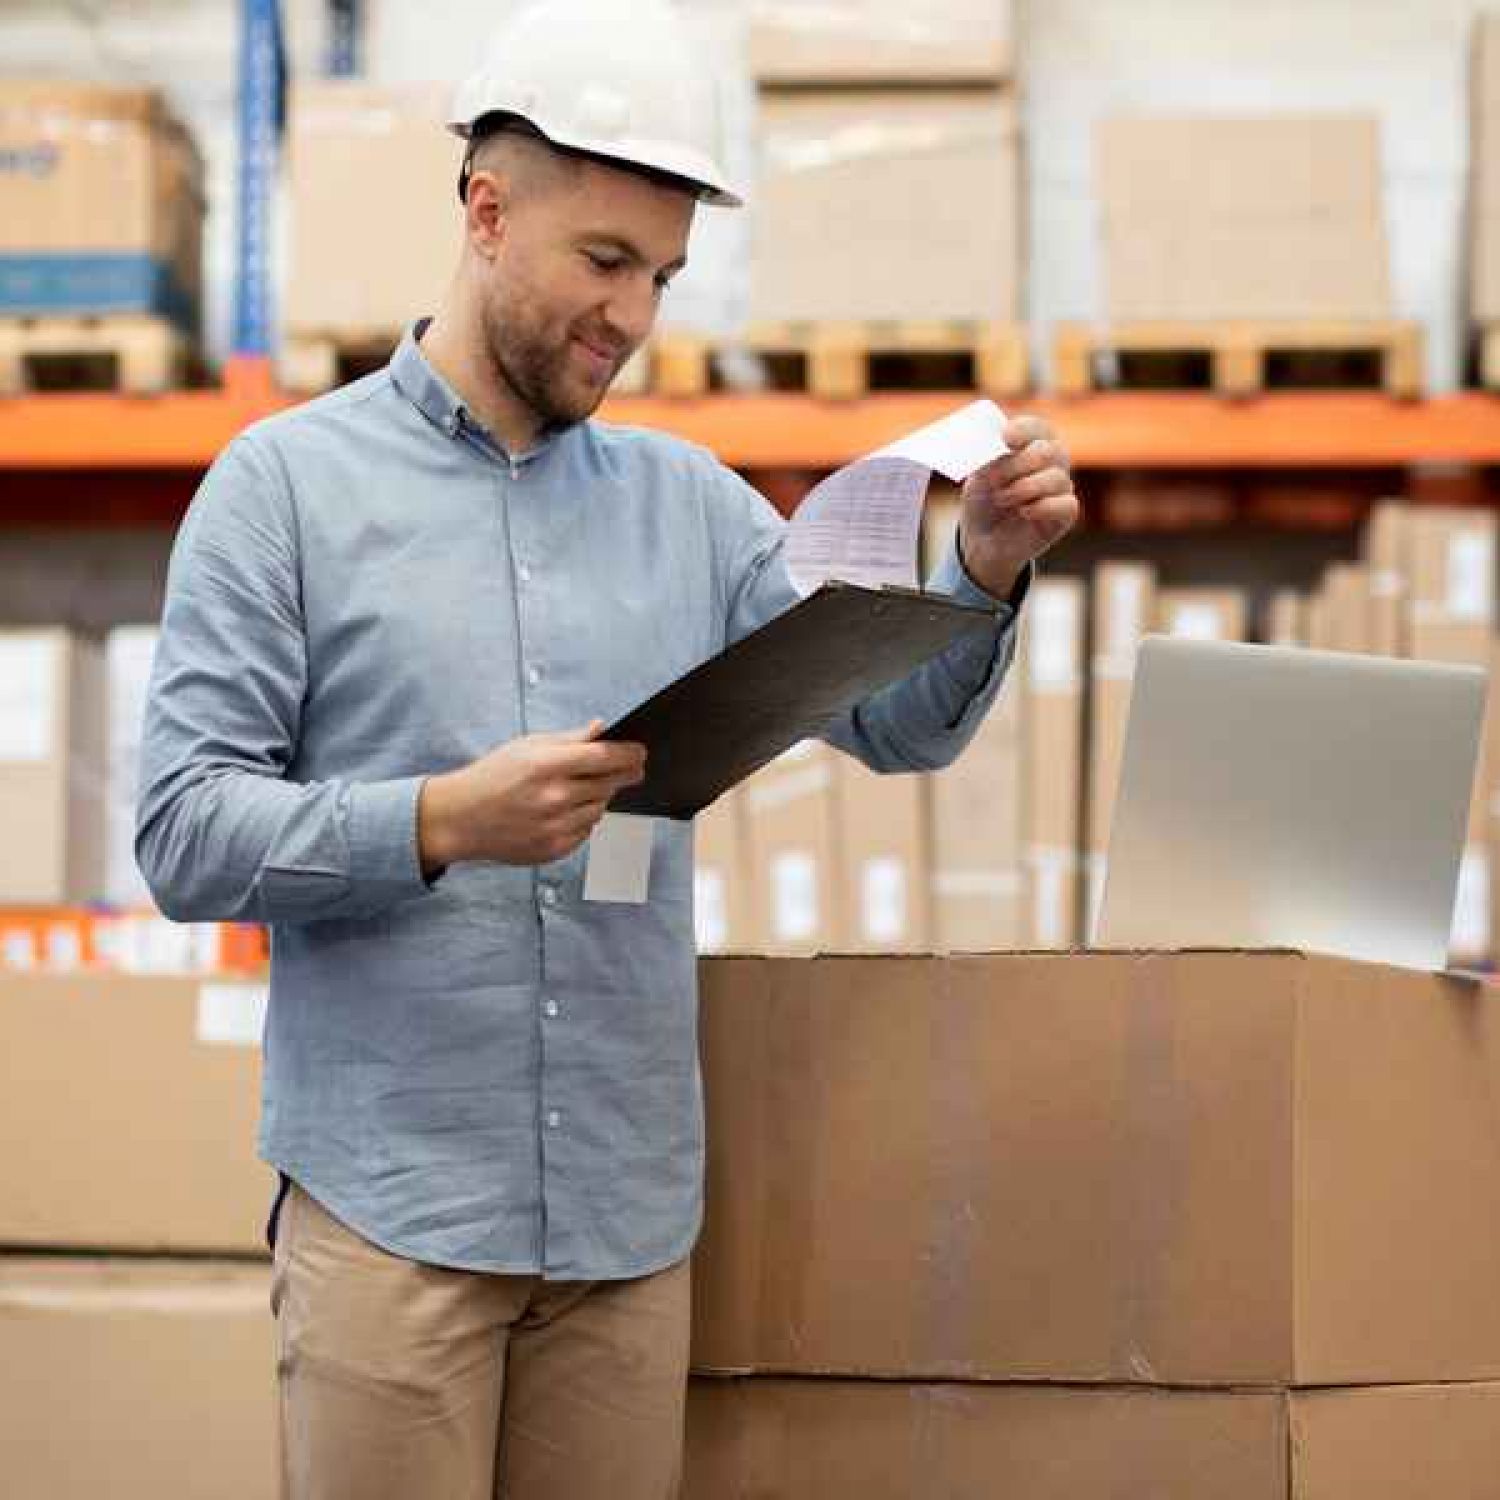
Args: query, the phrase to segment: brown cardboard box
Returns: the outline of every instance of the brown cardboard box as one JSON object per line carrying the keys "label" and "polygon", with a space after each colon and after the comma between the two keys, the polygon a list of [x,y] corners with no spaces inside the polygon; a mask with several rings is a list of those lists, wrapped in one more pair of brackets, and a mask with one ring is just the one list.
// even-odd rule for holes
{"label": "brown cardboard box", "polygon": [[1086,816],[1086,906],[1085,941],[1092,941],[1105,880],[1111,823],[1120,770],[1138,649],[1142,637],[1151,629],[1155,614],[1156,573],[1150,564],[1111,562],[1097,566],[1093,579],[1092,670],[1090,683],[1089,788]]}
{"label": "brown cardboard box", "polygon": [[757,0],[749,8],[749,51],[751,72],[759,82],[776,84],[925,83],[997,81],[1012,72],[1014,17],[1012,0],[931,0],[920,9],[892,0]]}
{"label": "brown cardboard box", "polygon": [[998,700],[956,762],[926,779],[932,834],[932,899],[934,946],[943,951],[990,951],[1023,947],[1029,942],[1031,917],[1025,868],[1023,747],[1025,727],[1025,691],[1019,672],[1003,687]]}
{"label": "brown cardboard box", "polygon": [[1028,888],[1032,901],[1028,946],[1065,949],[1079,940],[1079,856],[1081,838],[1084,618],[1085,586],[1075,579],[1049,578],[1035,582],[1022,624],[1021,657],[1027,704],[1025,728],[1025,840]]}
{"label": "brown cardboard box", "polygon": [[1020,219],[1018,122],[1012,97],[999,89],[808,92],[763,95],[760,103],[762,168],[754,209],[750,312],[751,322],[907,320],[1013,320],[1018,316]]}
{"label": "brown cardboard box", "polygon": [[885,953],[931,951],[930,874],[930,834],[926,792],[921,778],[914,774],[878,774],[845,754],[833,756],[840,870],[838,880],[842,909],[837,947],[842,951]]}
{"label": "brown cardboard box", "polygon": [[[314,335],[336,332],[388,335],[436,308],[457,263],[461,240],[461,209],[455,190],[463,149],[443,127],[445,99],[440,90],[422,87],[394,87],[349,80],[298,81],[290,92],[288,133],[290,244],[285,320],[289,332]],[[353,227],[366,219],[371,183],[379,183],[378,231],[357,234],[357,263],[351,260]]]}
{"label": "brown cardboard box", "polygon": [[740,790],[732,787],[694,819],[694,907],[697,948],[700,953],[753,950],[754,938],[750,913],[750,888]]}
{"label": "brown cardboard box", "polygon": [[690,1385],[683,1500],[904,1500],[911,1496],[1008,1497],[1029,1500],[1300,1500],[1491,1500],[1500,1468],[1500,1385],[1416,1386],[1293,1392],[890,1383],[829,1380],[699,1380]]}
{"label": "brown cardboard box", "polygon": [[274,1178],[255,1157],[264,985],[239,979],[209,980],[111,975],[75,976],[0,974],[0,1054],[11,1060],[0,1102],[0,1137],[14,1146],[0,1155],[0,1245],[113,1250],[265,1254],[263,1230]]}
{"label": "brown cardboard box", "polygon": [[202,162],[191,139],[155,90],[56,80],[0,79],[0,156],[15,169],[0,172],[0,308],[11,314],[150,312],[195,325],[201,284],[201,248],[204,199]]}
{"label": "brown cardboard box", "polygon": [[751,884],[750,910],[756,948],[771,952],[812,952],[837,946],[841,904],[834,782],[834,757],[841,754],[822,742],[807,739],[782,754],[743,783],[743,826]]}
{"label": "brown cardboard box", "polygon": [[1266,116],[1258,118],[1161,116],[1111,118],[1100,122],[1096,139],[1098,187],[1103,213],[1108,315],[1115,320],[1282,319],[1379,319],[1389,317],[1391,301],[1380,187],[1379,125],[1373,117]]}
{"label": "brown cardboard box", "polygon": [[1307,645],[1307,601],[1296,590],[1276,590],[1270,601],[1266,617],[1265,639],[1268,644],[1283,646],[1303,646]]}
{"label": "brown cardboard box", "polygon": [[157,1499],[190,1495],[195,1500],[272,1500],[278,1488],[275,1369],[267,1267],[223,1263],[0,1258],[0,1436],[5,1493],[19,1500]]}
{"label": "brown cardboard box", "polygon": [[1204,587],[1182,587],[1160,590],[1157,595],[1157,629],[1170,635],[1203,640],[1241,641],[1245,639],[1247,610],[1245,596],[1235,590]]}
{"label": "brown cardboard box", "polygon": [[1323,645],[1330,650],[1352,653],[1369,652],[1372,605],[1372,584],[1368,571],[1358,564],[1336,563],[1326,569],[1323,586],[1323,596],[1326,607],[1326,641],[1309,640],[1311,645]]}
{"label": "brown cardboard box", "polygon": [[1409,508],[1401,501],[1392,499],[1378,502],[1371,508],[1363,538],[1363,557],[1369,573],[1369,649],[1375,654],[1389,656],[1407,656],[1408,576],[1411,564],[1407,552]]}
{"label": "brown cardboard box", "polygon": [[57,905],[98,901],[104,892],[106,852],[106,692],[100,644],[59,629],[27,631],[0,631],[0,828],[4,828],[8,854],[0,863],[0,905]]}
{"label": "brown cardboard box", "polygon": [[1500,993],[1467,980],[1289,953],[1103,953],[932,958],[713,959],[700,969],[709,1154],[706,1227],[696,1255],[693,1364],[701,1370],[964,1379],[1304,1385],[1497,1378],[1500,1365],[1500,1142],[1494,1081],[1500,1068]]}
{"label": "brown cardboard box", "polygon": [[1469,211],[1470,244],[1469,248],[1470,314],[1474,320],[1487,323],[1500,321],[1500,13],[1487,13],[1476,17],[1471,76],[1471,128]]}

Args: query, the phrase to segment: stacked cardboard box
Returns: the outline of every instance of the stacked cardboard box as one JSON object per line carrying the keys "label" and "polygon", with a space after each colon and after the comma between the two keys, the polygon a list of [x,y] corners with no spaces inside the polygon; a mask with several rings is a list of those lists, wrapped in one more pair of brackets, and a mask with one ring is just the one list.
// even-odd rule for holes
{"label": "stacked cardboard box", "polygon": [[[1500,13],[1482,14],[1475,22],[1471,99],[1469,294],[1470,317],[1477,323],[1490,326],[1500,325]],[[1485,373],[1487,384],[1500,384],[1500,352]]]}
{"label": "stacked cardboard box", "polygon": [[0,266],[0,313],[13,316],[148,314],[196,331],[199,320],[204,199],[202,163],[192,140],[156,91],[63,81],[0,79]]}
{"label": "stacked cardboard box", "polygon": [[[455,193],[462,148],[443,126],[446,97],[439,88],[383,86],[350,79],[298,82],[290,92],[288,126],[290,244],[284,321],[289,340],[394,340],[414,318],[434,312],[458,261],[462,213]],[[360,236],[358,268],[350,270],[350,225],[368,217],[367,196],[371,182],[380,184],[379,232]]]}
{"label": "stacked cardboard box", "polygon": [[198,1455],[188,1489],[216,1500],[260,1500],[274,1493],[277,1463],[268,1279],[262,1235],[274,1179],[253,1155],[265,986],[241,981],[0,974],[0,1053],[13,1061],[0,1100],[0,1137],[13,1144],[0,1167],[0,1341],[8,1352],[0,1379],[0,1440],[7,1493],[73,1500],[100,1493],[136,1498],[184,1491],[183,1465]]}
{"label": "stacked cardboard box", "polygon": [[1072,1497],[1133,1493],[1353,1500],[1488,1493],[1500,1455],[1500,1165],[1490,1096],[1500,1057],[1500,995],[1469,981],[1286,953],[1100,954],[946,958],[727,959],[704,962],[702,1027],[709,1142],[708,1219],[694,1262],[694,1370],[685,1495],[795,1497],[950,1490]]}
{"label": "stacked cardboard box", "polygon": [[1115,321],[1382,319],[1390,316],[1391,297],[1381,198],[1379,124],[1373,117],[1162,117],[1106,118],[1097,134],[1097,191],[1102,206],[1108,317]]}
{"label": "stacked cardboard box", "polygon": [[1009,0],[944,0],[917,13],[910,6],[850,0],[815,6],[756,0],[750,11],[750,61],[758,82],[760,169],[754,211],[750,307],[751,324],[901,322],[1013,322],[1019,317],[1021,193],[1018,115],[1010,80],[1012,17]]}

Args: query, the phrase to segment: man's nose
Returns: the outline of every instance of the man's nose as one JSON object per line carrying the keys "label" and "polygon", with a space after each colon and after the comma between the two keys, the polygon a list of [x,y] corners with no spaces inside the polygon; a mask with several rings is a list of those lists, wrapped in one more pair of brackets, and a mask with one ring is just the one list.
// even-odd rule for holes
{"label": "man's nose", "polygon": [[651,332],[656,316],[658,301],[651,276],[647,275],[637,278],[632,278],[628,286],[617,289],[606,307],[606,319],[622,341],[628,341],[632,348],[638,346]]}

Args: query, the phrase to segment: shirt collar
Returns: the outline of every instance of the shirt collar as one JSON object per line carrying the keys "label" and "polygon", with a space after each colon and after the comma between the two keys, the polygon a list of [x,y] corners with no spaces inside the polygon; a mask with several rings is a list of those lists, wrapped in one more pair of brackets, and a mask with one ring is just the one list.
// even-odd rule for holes
{"label": "shirt collar", "polygon": [[[454,439],[463,437],[466,426],[471,434],[484,436],[497,449],[504,450],[475,419],[457,392],[432,365],[423,352],[419,342],[432,320],[428,317],[420,319],[407,329],[389,363],[391,378],[398,390],[435,426]],[[550,447],[559,435],[556,429],[544,429],[526,453],[514,457],[515,463],[525,463]]]}

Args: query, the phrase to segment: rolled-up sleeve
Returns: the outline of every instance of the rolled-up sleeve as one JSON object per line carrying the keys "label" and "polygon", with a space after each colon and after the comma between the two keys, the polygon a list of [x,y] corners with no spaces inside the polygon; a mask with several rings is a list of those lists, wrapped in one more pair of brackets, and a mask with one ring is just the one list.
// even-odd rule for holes
{"label": "rolled-up sleeve", "polygon": [[[955,541],[927,579],[926,588],[993,611],[994,627],[962,639],[903,678],[867,698],[829,729],[823,737],[876,771],[929,771],[949,766],[971,740],[996,697],[1015,656],[1018,618],[1033,575],[1029,566],[1008,600],[993,599],[966,573]],[[719,470],[719,503],[725,515],[728,639],[740,639],[798,602],[785,564],[784,542],[787,525],[755,490],[728,470]]]}
{"label": "rolled-up sleeve", "polygon": [[143,729],[135,844],[136,859],[160,909],[177,920],[247,920],[287,923],[373,915],[397,902],[426,893],[417,839],[417,803],[424,777],[359,782],[335,780],[299,783],[286,779],[295,754],[308,675],[295,518],[289,486],[274,454],[261,452],[250,434],[235,440],[206,475],[175,542]]}

